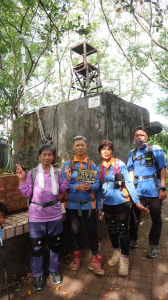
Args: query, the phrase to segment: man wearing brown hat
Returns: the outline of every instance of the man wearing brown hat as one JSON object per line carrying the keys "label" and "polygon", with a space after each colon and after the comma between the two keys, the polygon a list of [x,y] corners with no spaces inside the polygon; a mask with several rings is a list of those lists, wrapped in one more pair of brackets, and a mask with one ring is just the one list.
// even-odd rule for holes
{"label": "man wearing brown hat", "polygon": [[[148,136],[146,128],[142,126],[137,126],[134,131],[134,139],[137,146],[136,149],[132,150],[129,155],[127,166],[130,175],[137,188],[136,190],[140,200],[141,204],[145,206],[149,205],[149,209],[151,214],[152,226],[149,235],[149,249],[147,253],[147,257],[153,258],[157,256],[160,235],[161,235],[162,222],[161,215],[161,208],[162,202],[166,197],[166,162],[163,150],[157,145],[152,145],[148,143]],[[130,227],[129,229],[131,242],[130,244],[130,248],[138,247],[137,240],[137,235],[140,216],[141,212],[133,205],[130,217]]]}

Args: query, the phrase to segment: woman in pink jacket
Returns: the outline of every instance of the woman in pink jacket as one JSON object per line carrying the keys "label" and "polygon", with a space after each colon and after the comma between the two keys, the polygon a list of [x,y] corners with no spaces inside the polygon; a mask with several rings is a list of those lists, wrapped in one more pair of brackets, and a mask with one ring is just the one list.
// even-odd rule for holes
{"label": "woman in pink jacket", "polygon": [[66,177],[63,182],[60,172],[52,166],[55,154],[55,149],[53,145],[49,144],[43,144],[39,149],[39,158],[41,162],[36,169],[32,169],[28,174],[25,180],[25,173],[19,164],[16,165],[17,167],[16,173],[19,179],[19,189],[24,197],[31,197],[29,209],[29,218],[28,223],[29,227],[29,231],[32,247],[32,253],[30,261],[31,270],[35,279],[33,288],[36,290],[42,290],[44,287],[43,262],[43,250],[44,236],[48,235],[50,239],[50,251],[49,274],[52,279],[53,284],[60,284],[63,280],[62,276],[59,272],[60,237],[61,232],[63,231],[62,218],[62,212],[61,205],[58,199],[59,193],[63,193],[68,189],[71,176],[71,171],[67,165],[65,171]]}

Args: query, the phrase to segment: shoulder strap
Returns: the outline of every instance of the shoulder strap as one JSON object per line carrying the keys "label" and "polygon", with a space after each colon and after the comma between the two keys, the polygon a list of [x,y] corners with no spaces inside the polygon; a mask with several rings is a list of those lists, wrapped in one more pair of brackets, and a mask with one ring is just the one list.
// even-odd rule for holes
{"label": "shoulder strap", "polygon": [[148,151],[152,151],[153,147],[153,145],[152,144],[148,144]]}
{"label": "shoulder strap", "polygon": [[132,158],[133,166],[134,164],[135,158],[137,151],[137,147],[136,149],[134,149],[133,153]]}
{"label": "shoulder strap", "polygon": [[33,194],[34,184],[36,176],[36,168],[32,168],[34,169],[31,169],[31,173],[32,185],[32,193],[30,197],[29,196],[29,201],[28,205],[30,205],[32,197],[33,197]]}
{"label": "shoulder strap", "polygon": [[101,164],[103,163],[99,164],[99,169],[100,179],[101,183],[103,183],[105,179],[104,177],[103,164]]}
{"label": "shoulder strap", "polygon": [[31,169],[31,173],[32,185],[32,191],[33,191],[35,179],[36,177],[36,168],[32,168],[34,169]]}
{"label": "shoulder strap", "polygon": [[116,174],[120,174],[119,167],[119,161],[120,161],[117,157],[114,162],[114,177]]}
{"label": "shoulder strap", "polygon": [[89,159],[88,162],[88,170],[92,170],[93,165],[93,161]]}
{"label": "shoulder strap", "polygon": [[72,158],[70,159],[69,160],[69,167],[72,171],[73,166],[72,168],[72,162],[74,165],[73,158]]}
{"label": "shoulder strap", "polygon": [[73,173],[74,169],[74,159],[72,158],[70,158],[69,163],[69,168],[71,169],[71,173]]}
{"label": "shoulder strap", "polygon": [[59,181],[59,170],[58,169],[54,167],[55,172],[56,170],[56,175],[58,179],[58,183]]}

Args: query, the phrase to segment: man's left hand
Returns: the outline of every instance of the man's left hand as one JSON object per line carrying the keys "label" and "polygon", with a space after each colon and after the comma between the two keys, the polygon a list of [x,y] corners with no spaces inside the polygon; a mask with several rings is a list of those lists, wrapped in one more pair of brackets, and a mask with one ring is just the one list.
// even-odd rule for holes
{"label": "man's left hand", "polygon": [[164,191],[160,190],[159,195],[159,199],[162,200],[166,199],[167,196],[166,191]]}
{"label": "man's left hand", "polygon": [[90,190],[91,190],[91,184],[87,183],[84,183],[84,192],[86,192]]}

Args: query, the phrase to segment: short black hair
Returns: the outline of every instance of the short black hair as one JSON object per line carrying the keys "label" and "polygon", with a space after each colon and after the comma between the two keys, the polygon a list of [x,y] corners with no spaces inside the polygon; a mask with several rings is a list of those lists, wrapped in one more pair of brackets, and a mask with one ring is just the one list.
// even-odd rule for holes
{"label": "short black hair", "polygon": [[147,133],[147,129],[143,126],[137,126],[134,130],[134,135],[136,131],[141,130],[142,130]]}
{"label": "short black hair", "polygon": [[74,142],[77,140],[84,140],[84,141],[87,145],[87,139],[83,136],[77,136],[73,138],[73,144],[74,146]]}
{"label": "short black hair", "polygon": [[98,147],[99,154],[100,152],[101,154],[101,150],[102,150],[104,146],[109,146],[113,152],[114,148],[114,147],[112,142],[107,140],[102,140],[104,141],[101,141]]}
{"label": "short black hair", "polygon": [[51,144],[49,143],[45,143],[47,144],[42,144],[39,149],[39,154],[40,156],[42,152],[46,150],[50,150],[52,153],[54,157],[56,153],[56,151],[55,147]]}

